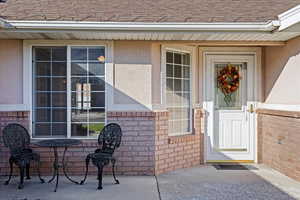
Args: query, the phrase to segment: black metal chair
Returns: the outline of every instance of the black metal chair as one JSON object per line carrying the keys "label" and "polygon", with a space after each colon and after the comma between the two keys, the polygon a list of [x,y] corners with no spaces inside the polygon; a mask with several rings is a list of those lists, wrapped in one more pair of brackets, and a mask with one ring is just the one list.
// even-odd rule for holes
{"label": "black metal chair", "polygon": [[26,179],[30,179],[29,168],[30,170],[30,163],[31,161],[35,161],[39,164],[38,165],[37,169],[39,178],[42,183],[45,181],[41,178],[40,173],[40,156],[31,149],[29,147],[30,141],[30,137],[28,131],[22,126],[18,124],[8,124],[3,130],[3,140],[4,144],[10,151],[9,166],[10,164],[10,172],[8,180],[5,183],[5,185],[8,185],[11,179],[13,171],[13,164],[17,165],[19,167],[20,171],[20,182],[18,186],[18,189],[22,189],[24,186],[24,174],[26,168]]}
{"label": "black metal chair", "polygon": [[100,148],[96,149],[94,153],[91,153],[87,155],[86,160],[86,171],[85,175],[84,180],[82,180],[80,184],[84,184],[85,181],[87,177],[89,164],[90,160],[92,160],[92,162],[98,169],[98,189],[102,190],[102,179],[103,167],[107,165],[111,162],[112,166],[113,177],[115,181],[116,184],[119,184],[119,182],[116,178],[115,173],[115,168],[116,158],[113,157],[113,152],[114,154],[115,149],[119,147],[121,142],[122,134],[121,128],[118,124],[114,123],[110,123],[104,127],[98,137],[98,144],[103,146]]}

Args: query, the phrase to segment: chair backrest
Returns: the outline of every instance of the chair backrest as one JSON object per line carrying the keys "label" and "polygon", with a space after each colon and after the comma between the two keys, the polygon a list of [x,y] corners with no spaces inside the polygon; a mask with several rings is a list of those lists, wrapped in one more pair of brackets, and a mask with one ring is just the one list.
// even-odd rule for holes
{"label": "chair backrest", "polygon": [[27,148],[30,143],[30,136],[28,132],[22,125],[18,124],[8,124],[3,130],[3,141],[5,146],[10,149],[11,153],[14,154],[21,152],[26,148]]}
{"label": "chair backrest", "polygon": [[114,123],[110,123],[104,127],[99,135],[98,140],[99,145],[103,145],[102,146],[101,152],[112,154],[114,153],[115,149],[119,147],[121,142],[122,135],[122,131],[120,126],[118,124]]}

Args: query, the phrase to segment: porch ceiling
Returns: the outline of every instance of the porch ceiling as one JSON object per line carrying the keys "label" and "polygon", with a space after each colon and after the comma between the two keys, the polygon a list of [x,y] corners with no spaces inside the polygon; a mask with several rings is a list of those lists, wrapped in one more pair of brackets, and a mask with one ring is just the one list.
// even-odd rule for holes
{"label": "porch ceiling", "polygon": [[95,31],[77,31],[49,30],[44,30],[40,31],[32,30],[19,30],[17,31],[13,29],[5,30],[0,28],[0,39],[42,39],[65,40],[150,40],[155,41],[159,40],[170,41],[286,41],[299,35],[299,32],[269,32],[247,31],[243,32],[235,31],[230,32],[230,31],[217,32],[211,31],[105,31],[101,30]]}

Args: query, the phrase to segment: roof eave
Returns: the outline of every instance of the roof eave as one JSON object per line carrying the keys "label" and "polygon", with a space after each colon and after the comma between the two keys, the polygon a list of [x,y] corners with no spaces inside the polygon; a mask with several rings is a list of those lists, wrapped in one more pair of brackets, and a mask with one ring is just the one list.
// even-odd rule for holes
{"label": "roof eave", "polygon": [[2,19],[0,17],[0,28],[5,28],[6,26],[6,22]]}
{"label": "roof eave", "polygon": [[106,30],[129,31],[246,31],[265,32],[269,32],[274,30],[278,27],[274,21],[269,22],[265,23],[155,23],[121,22],[92,22],[70,21],[17,21],[9,20],[8,23],[17,29],[38,30]]}
{"label": "roof eave", "polygon": [[7,22],[7,21],[2,18],[0,18],[0,29],[3,29],[12,28],[13,26]]}
{"label": "roof eave", "polygon": [[279,20],[281,25],[280,26],[278,30],[279,31],[284,31],[289,28],[296,24],[300,23],[300,5],[299,5],[277,16]]}

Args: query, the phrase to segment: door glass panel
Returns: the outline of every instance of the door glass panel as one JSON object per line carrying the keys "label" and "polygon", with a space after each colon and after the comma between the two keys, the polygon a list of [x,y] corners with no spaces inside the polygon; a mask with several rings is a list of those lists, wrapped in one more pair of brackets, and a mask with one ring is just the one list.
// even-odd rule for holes
{"label": "door glass panel", "polygon": [[242,96],[242,90],[244,86],[243,84],[245,81],[246,77],[242,77],[243,71],[243,64],[234,64],[222,63],[218,63],[216,64],[215,65],[215,107],[216,109],[227,110],[242,110],[242,105],[243,101]]}

